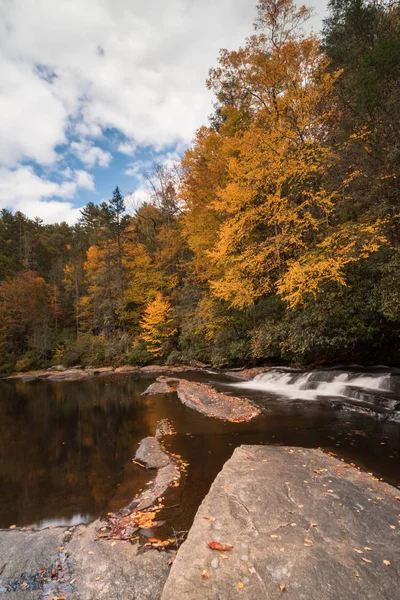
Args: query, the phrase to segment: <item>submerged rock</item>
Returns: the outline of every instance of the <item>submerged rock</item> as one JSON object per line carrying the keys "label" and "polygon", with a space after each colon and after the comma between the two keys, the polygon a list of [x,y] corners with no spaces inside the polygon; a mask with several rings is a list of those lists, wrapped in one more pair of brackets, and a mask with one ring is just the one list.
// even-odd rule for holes
{"label": "submerged rock", "polygon": [[[162,595],[162,600],[181,598],[192,600],[216,599],[229,600],[240,596],[248,600],[281,599],[283,594],[292,600],[347,600],[352,599],[385,600],[397,598],[400,584],[400,541],[398,520],[399,506],[397,490],[318,450],[264,446],[240,446],[224,466],[199,509],[187,539],[178,552]],[[211,549],[223,546],[226,550]]]}
{"label": "submerged rock", "polygon": [[203,383],[192,382],[185,380],[179,380],[177,391],[178,396],[182,403],[206,415],[220,419],[233,422],[247,422],[261,413],[259,409],[250,403],[247,399],[231,396],[217,391],[212,387]]}
{"label": "submerged rock", "polygon": [[159,440],[155,437],[150,436],[145,438],[141,441],[138,449],[135,455],[135,460],[139,462],[148,469],[158,469],[165,466],[170,463],[170,457],[163,449]]}

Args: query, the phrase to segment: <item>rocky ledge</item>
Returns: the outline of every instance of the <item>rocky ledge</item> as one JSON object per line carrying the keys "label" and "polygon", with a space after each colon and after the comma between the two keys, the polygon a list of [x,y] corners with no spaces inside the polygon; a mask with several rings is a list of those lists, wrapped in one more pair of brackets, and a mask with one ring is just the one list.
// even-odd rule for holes
{"label": "rocky ledge", "polygon": [[[176,600],[233,600],[240,598],[251,600],[287,598],[297,600],[395,600],[400,588],[400,554],[399,491],[374,477],[319,450],[265,446],[240,446],[217,477],[198,511],[187,539],[180,548],[168,575],[173,553],[151,549],[145,552],[137,537],[123,537],[118,529],[109,535],[105,521],[69,528],[52,528],[40,531],[12,530],[0,531],[0,597],[9,600],[43,600],[67,598],[71,600]],[[153,513],[144,512],[138,517],[142,528],[152,519]],[[147,459],[155,446],[153,442],[145,453]],[[158,546],[165,550],[165,542]]]}
{"label": "rocky ledge", "polygon": [[187,372],[201,370],[199,366],[181,365],[173,367],[158,365],[151,365],[143,367],[126,365],[119,367],[77,367],[67,368],[61,365],[56,365],[46,370],[21,373],[17,373],[7,377],[8,380],[16,380],[28,383],[37,380],[62,381],[74,381],[86,379],[104,375],[117,374],[145,374],[149,375],[161,373]]}
{"label": "rocky ledge", "polygon": [[232,422],[248,422],[262,412],[245,398],[240,398],[228,395],[217,391],[212,387],[206,384],[180,380],[176,388],[178,396],[182,403],[208,416]]}
{"label": "rocky ledge", "polygon": [[199,509],[187,540],[179,550],[162,595],[162,600],[185,598],[189,600],[229,600],[239,598],[250,600],[286,598],[296,600],[393,600],[398,597],[400,587],[400,558],[399,491],[319,450],[262,446],[240,446],[220,472]]}

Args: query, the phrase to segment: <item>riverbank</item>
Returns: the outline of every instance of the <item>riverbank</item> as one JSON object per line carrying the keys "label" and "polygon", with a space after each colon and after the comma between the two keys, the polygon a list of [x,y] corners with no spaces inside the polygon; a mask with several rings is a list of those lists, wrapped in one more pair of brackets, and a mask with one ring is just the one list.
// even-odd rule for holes
{"label": "riverbank", "polygon": [[89,525],[70,528],[52,528],[40,531],[9,530],[0,532],[0,593],[16,600],[66,598],[73,600],[102,600],[131,598],[135,600],[175,600],[179,597],[195,600],[209,598],[258,600],[262,597],[280,598],[283,592],[289,599],[342,600],[357,599],[391,600],[397,597],[400,581],[400,558],[399,491],[364,472],[318,450],[287,447],[240,446],[226,463],[199,509],[187,539],[176,554],[168,551],[145,550],[138,540],[128,542],[117,539],[99,538],[98,533],[107,522],[98,521]]}
{"label": "riverbank", "polygon": [[17,373],[3,377],[3,379],[14,380],[18,380],[24,382],[29,382],[37,380],[62,381],[74,381],[87,379],[100,376],[105,376],[113,374],[119,375],[136,374],[149,375],[166,373],[170,374],[178,372],[182,373],[202,370],[202,367],[186,365],[174,366],[157,365],[139,366],[132,366],[126,365],[118,367],[105,366],[103,367],[82,367],[78,366],[70,368],[63,367],[61,364],[44,370],[40,370]]}

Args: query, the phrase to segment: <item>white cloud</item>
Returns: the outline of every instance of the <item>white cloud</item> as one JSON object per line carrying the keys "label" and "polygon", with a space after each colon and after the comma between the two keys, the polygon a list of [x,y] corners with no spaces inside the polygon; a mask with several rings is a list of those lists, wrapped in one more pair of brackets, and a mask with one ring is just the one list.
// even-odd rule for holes
{"label": "white cloud", "polygon": [[3,57],[2,74],[2,150],[0,161],[11,166],[24,157],[47,163],[55,160],[55,146],[64,141],[69,119],[74,123],[74,131],[83,136],[98,136],[107,128],[117,130],[134,143],[140,145],[153,145],[159,149],[180,141],[189,142],[195,130],[206,118],[211,109],[210,95],[203,85],[208,69],[215,61],[220,46],[236,47],[249,32],[255,9],[251,0],[192,0],[180,0],[145,2],[137,0],[8,0],[0,7],[0,52]]}
{"label": "white cloud", "polygon": [[108,167],[112,159],[112,155],[107,151],[105,151],[99,147],[91,144],[88,140],[84,140],[77,142],[73,142],[69,145],[71,150],[79,159],[83,163],[87,166],[93,168],[97,164],[101,167]]}
{"label": "white cloud", "polygon": [[[151,146],[156,153],[178,145],[182,147],[190,143],[196,129],[205,122],[212,109],[211,94],[204,85],[209,67],[216,64],[220,47],[237,48],[252,31],[256,0],[154,0],[150,3],[139,0],[4,0],[0,1],[0,165],[13,169],[13,180],[33,203],[26,209],[29,214],[41,207],[33,202],[44,202],[36,190],[46,191],[47,205],[50,211],[50,189],[55,197],[69,188],[48,181],[36,182],[31,194],[24,178],[17,182],[16,173],[26,177],[26,167],[19,167],[22,161],[33,161],[40,165],[53,165],[53,173],[58,167],[57,161],[70,152],[74,152],[87,168],[110,165],[111,154],[98,145],[97,139],[128,140],[117,147],[120,152],[133,156],[136,147]],[[326,5],[325,0],[312,0],[321,15]],[[88,190],[93,188],[88,176],[81,176]],[[75,181],[66,181],[64,185],[79,184]]]}
{"label": "white cloud", "polygon": [[137,149],[137,145],[135,143],[129,142],[121,142],[118,147],[118,151],[121,153],[128,155],[133,155],[136,149]]}
{"label": "white cloud", "polygon": [[22,212],[31,218],[40,217],[47,223],[65,221],[71,223],[75,222],[79,215],[79,209],[74,208],[73,203],[64,200],[72,200],[79,188],[94,190],[94,184],[93,177],[88,173],[82,170],[74,171],[68,170],[66,180],[60,183],[37,176],[32,167],[22,166],[15,169],[0,168],[0,207]]}
{"label": "white cloud", "polygon": [[77,187],[78,187],[92,191],[95,191],[94,176],[89,173],[83,170],[76,170],[75,173],[75,179]]}

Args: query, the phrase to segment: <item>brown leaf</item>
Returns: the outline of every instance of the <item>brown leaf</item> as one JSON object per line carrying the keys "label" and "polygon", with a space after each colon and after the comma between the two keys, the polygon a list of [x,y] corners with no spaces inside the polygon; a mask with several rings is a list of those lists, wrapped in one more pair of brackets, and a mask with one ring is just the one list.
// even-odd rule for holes
{"label": "brown leaf", "polygon": [[207,570],[203,570],[201,574],[202,578],[206,580],[209,580],[211,576],[210,575],[208,571]]}
{"label": "brown leaf", "polygon": [[216,542],[212,541],[208,543],[208,547],[213,550],[224,551],[228,551],[232,549],[233,547],[233,545],[229,544],[222,544],[218,542]]}
{"label": "brown leaf", "polygon": [[279,587],[279,588],[281,592],[285,591],[286,587],[286,586],[285,584],[281,584]]}
{"label": "brown leaf", "polygon": [[361,556],[361,560],[362,560],[367,563],[372,563],[372,561],[366,558],[362,557]]}
{"label": "brown leaf", "polygon": [[389,560],[383,560],[383,563],[387,566],[389,566],[391,564]]}

